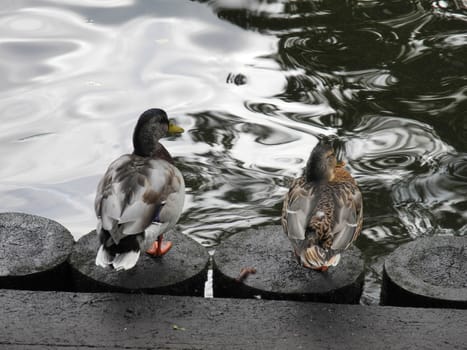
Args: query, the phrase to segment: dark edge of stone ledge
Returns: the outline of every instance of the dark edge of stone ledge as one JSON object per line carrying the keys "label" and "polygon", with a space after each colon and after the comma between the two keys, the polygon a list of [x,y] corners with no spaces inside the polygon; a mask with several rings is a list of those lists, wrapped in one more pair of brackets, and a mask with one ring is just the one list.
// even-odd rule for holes
{"label": "dark edge of stone ledge", "polygon": [[111,293],[97,293],[37,292],[10,290],[0,290],[0,303],[2,307],[0,318],[0,349],[78,349],[82,350],[97,349],[221,349],[342,349],[350,350],[373,349],[465,349],[467,320],[465,310],[387,307],[340,304],[305,303],[290,301],[282,301],[186,297]]}

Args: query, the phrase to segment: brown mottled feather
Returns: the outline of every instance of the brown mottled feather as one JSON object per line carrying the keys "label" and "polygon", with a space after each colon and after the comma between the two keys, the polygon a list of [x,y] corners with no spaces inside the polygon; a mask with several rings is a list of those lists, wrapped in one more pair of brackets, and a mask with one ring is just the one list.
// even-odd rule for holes
{"label": "brown mottled feather", "polygon": [[327,268],[327,265],[332,258],[347,248],[357,238],[361,231],[363,219],[362,210],[362,197],[357,185],[350,173],[340,164],[335,166],[332,172],[333,176],[328,181],[306,181],[305,176],[295,179],[292,183],[290,189],[285,198],[282,213],[282,225],[291,242],[298,260],[305,266],[319,269],[323,267]]}

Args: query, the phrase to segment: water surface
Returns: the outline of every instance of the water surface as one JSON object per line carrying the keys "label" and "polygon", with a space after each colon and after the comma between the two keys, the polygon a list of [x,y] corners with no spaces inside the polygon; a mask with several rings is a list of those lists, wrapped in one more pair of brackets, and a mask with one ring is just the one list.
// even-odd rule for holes
{"label": "water surface", "polygon": [[341,155],[363,190],[365,214],[364,230],[356,244],[363,252],[368,268],[362,303],[378,303],[383,258],[401,244],[425,235],[467,234],[467,65],[467,12],[462,1],[425,1],[249,0],[173,1],[113,0],[6,0],[0,12],[0,156],[0,183],[1,211],[20,211],[52,218],[68,227],[76,239],[94,228],[93,200],[97,182],[111,160],[131,150],[131,133],[138,114],[150,107],[164,108],[186,131],[182,136],[163,140],[186,177],[187,201],[179,227],[208,248],[246,227],[278,223],[283,197],[292,178],[299,176],[319,134],[337,135],[342,143]]}

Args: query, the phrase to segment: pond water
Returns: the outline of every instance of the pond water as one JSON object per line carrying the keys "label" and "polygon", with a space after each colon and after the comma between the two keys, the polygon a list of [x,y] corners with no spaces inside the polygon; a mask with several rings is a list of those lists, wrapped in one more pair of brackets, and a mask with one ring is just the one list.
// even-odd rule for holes
{"label": "pond water", "polygon": [[378,304],[383,258],[402,243],[427,235],[467,234],[467,1],[457,0],[448,1],[372,0],[213,0],[209,1],[79,0],[4,0],[0,12],[0,160],[0,211],[21,211],[51,218],[68,227],[76,239],[94,228],[93,200],[97,182],[111,160],[131,150],[131,134],[138,115],[149,107],[161,107],[187,131],[179,137],[162,140],[185,175],[188,199],[179,225],[184,232],[209,248],[247,227],[279,223],[282,200],[291,179],[300,175],[319,134],[337,135],[342,143],[341,155],[363,191],[365,212],[363,233],[355,244],[362,250],[368,266],[362,304]]}

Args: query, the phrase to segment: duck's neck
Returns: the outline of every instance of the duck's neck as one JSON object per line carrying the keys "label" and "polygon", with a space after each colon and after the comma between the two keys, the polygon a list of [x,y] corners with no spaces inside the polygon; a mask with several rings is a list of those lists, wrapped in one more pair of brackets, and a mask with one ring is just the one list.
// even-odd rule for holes
{"label": "duck's neck", "polygon": [[322,164],[318,164],[310,162],[308,162],[306,166],[304,175],[307,182],[320,183],[325,183],[333,180],[334,174],[333,170],[326,166]]}
{"label": "duck's neck", "polygon": [[163,145],[160,145],[159,140],[164,137],[167,131],[161,123],[157,123],[145,120],[139,119],[133,134],[133,138],[134,154],[145,157],[152,157],[158,150]]}
{"label": "duck's neck", "polygon": [[162,159],[170,163],[173,163],[173,159],[170,154],[169,151],[161,144],[159,143],[157,144],[152,157],[156,159]]}
{"label": "duck's neck", "polygon": [[134,140],[134,154],[139,156],[146,157],[152,157],[157,146],[157,143],[155,146],[153,143],[143,142],[138,142],[138,140]]}
{"label": "duck's neck", "polygon": [[[150,150],[146,147],[135,147],[133,154],[143,157],[147,157],[155,159],[161,159],[165,160],[170,163],[173,163],[173,159],[168,151],[161,143],[157,142],[157,144]],[[144,145],[147,146],[147,144]]]}
{"label": "duck's neck", "polygon": [[144,157],[150,157],[155,149],[156,145],[158,144],[158,140],[151,134],[149,129],[140,127],[138,124],[134,131],[133,138],[134,154]]}

